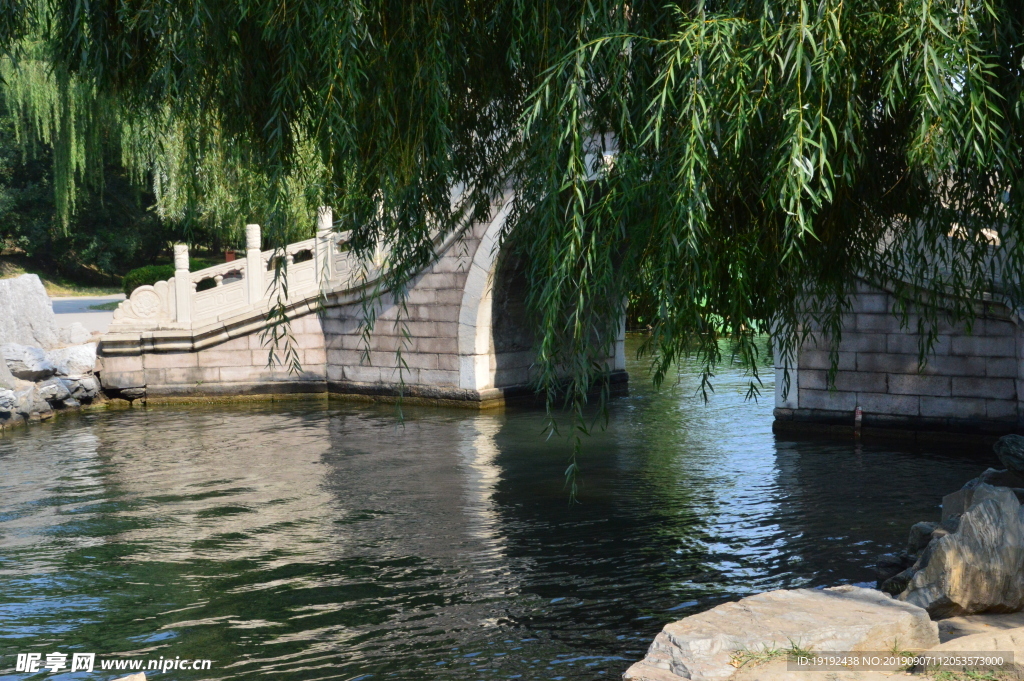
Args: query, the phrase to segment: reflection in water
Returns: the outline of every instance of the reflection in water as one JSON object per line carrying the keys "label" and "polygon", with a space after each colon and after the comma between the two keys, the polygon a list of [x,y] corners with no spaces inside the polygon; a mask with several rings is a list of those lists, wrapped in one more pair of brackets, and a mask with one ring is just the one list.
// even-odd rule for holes
{"label": "reflection in water", "polygon": [[739,372],[721,371],[711,403],[704,406],[689,378],[657,393],[644,384],[641,367],[633,367],[632,395],[614,400],[608,429],[588,439],[580,504],[569,506],[562,479],[568,449],[563,439],[546,439],[538,413],[524,410],[499,414],[408,408],[401,424],[390,407],[290,403],[209,408],[166,408],[87,414],[0,438],[0,678],[11,678],[17,652],[72,652],[213,659],[212,673],[169,672],[160,678],[244,679],[264,675],[285,679],[587,679],[616,676],[641,653],[663,623],[743,595],[773,588],[869,581],[869,557],[901,544],[911,523],[936,516],[939,499],[990,463],[990,458],[822,442],[776,442],[771,433],[771,404],[744,402],[745,381]]}

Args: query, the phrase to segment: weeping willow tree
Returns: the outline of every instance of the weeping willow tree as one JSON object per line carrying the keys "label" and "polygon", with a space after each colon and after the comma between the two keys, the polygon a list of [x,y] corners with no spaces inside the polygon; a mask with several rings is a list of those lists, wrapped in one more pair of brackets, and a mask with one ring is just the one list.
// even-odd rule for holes
{"label": "weeping willow tree", "polygon": [[[155,135],[132,154],[195,201],[223,187],[238,212],[258,217],[281,241],[296,198],[330,205],[360,254],[386,245],[394,262],[387,284],[395,291],[434,257],[432,240],[484,215],[508,191],[514,206],[503,243],[525,263],[538,341],[539,386],[551,395],[568,380],[570,403],[582,409],[630,296],[654,313],[645,347],[659,381],[681,353],[697,352],[707,379],[720,359],[719,338],[735,338],[741,358],[756,372],[756,333],[768,333],[777,348],[792,349],[808,329],[821,329],[836,341],[857,278],[891,286],[903,311],[918,303],[938,303],[953,320],[970,319],[975,298],[994,292],[1020,300],[1021,240],[1023,5],[1013,0],[558,0],[291,0],[183,0],[171,3],[148,0],[6,0],[0,30],[13,60],[27,35],[43,42],[55,82],[113,103],[124,129],[150,128]],[[467,188],[452,202],[454,186]]]}
{"label": "weeping willow tree", "polygon": [[[199,225],[238,242],[243,225],[264,216],[267,179],[248,165],[245,146],[223,136],[215,120],[202,116],[177,116],[166,107],[154,108],[142,116],[130,115],[115,96],[97,90],[93,81],[72,73],[51,58],[50,47],[37,32],[15,43],[15,52],[0,59],[0,74],[5,102],[15,124],[17,138],[25,153],[37,153],[41,145],[53,150],[55,217],[67,229],[82,190],[102,188],[104,157],[114,154],[138,185],[144,185],[155,194],[155,211],[161,219],[188,225]],[[285,227],[278,239],[293,241],[311,237],[319,184],[323,182],[324,169],[311,143],[299,143],[295,161],[283,184],[285,200],[279,205]]]}

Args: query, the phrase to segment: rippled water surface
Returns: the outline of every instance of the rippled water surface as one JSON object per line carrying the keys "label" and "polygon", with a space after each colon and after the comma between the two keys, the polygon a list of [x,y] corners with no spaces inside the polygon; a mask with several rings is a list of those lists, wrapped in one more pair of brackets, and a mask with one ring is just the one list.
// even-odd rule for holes
{"label": "rippled water surface", "polygon": [[[569,506],[562,479],[568,448],[562,439],[545,440],[539,413],[520,409],[500,414],[408,407],[400,426],[393,407],[311,402],[96,412],[0,436],[0,679],[27,678],[14,672],[15,653],[82,652],[124,656],[213,659],[211,671],[155,674],[161,679],[613,679],[643,652],[662,624],[740,596],[769,589],[870,581],[870,557],[901,544],[912,522],[936,517],[939,499],[991,463],[988,456],[816,441],[784,442],[771,435],[771,400],[744,401],[745,379],[739,371],[720,371],[710,403],[703,405],[692,378],[654,392],[639,365],[632,367],[631,394],[611,404],[609,427],[588,440],[579,505]],[[97,671],[92,674],[42,674],[38,678],[110,679],[125,674]]]}

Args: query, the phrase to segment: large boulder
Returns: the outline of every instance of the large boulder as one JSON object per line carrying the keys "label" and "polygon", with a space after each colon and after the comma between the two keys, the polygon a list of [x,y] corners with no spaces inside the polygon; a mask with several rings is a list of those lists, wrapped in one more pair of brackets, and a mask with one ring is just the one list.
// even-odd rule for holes
{"label": "large boulder", "polygon": [[62,344],[63,335],[56,323],[50,300],[38,276],[29,273],[15,278],[0,280],[0,343],[12,343],[41,347],[53,347]]}
{"label": "large boulder", "polygon": [[26,346],[14,343],[0,344],[0,353],[5,361],[8,368],[15,377],[30,381],[39,381],[53,376],[57,370],[53,364],[47,357],[45,351],[38,347]]}
{"label": "large boulder", "polygon": [[[920,555],[905,590],[899,596],[900,600],[925,608],[935,618],[985,612],[1015,612],[1024,608],[1024,527],[1020,503],[1011,489],[981,483],[972,488],[961,490],[956,501],[966,509],[959,517],[954,531],[934,539]],[[947,517],[946,498],[942,514]],[[950,515],[945,522],[956,519]]]}
{"label": "large boulder", "polygon": [[33,274],[26,274],[18,277],[0,280],[0,344],[9,343],[46,348],[85,343],[92,335],[83,325],[76,323],[68,328],[62,328],[57,324],[50,300],[38,276]]}
{"label": "large boulder", "polygon": [[50,350],[45,353],[47,360],[54,365],[57,376],[76,378],[93,373],[96,362],[97,343],[88,343],[68,347]]}
{"label": "large boulder", "polygon": [[1024,475],[1024,437],[1015,434],[1011,434],[1002,437],[996,442],[993,448],[1001,463],[1010,471],[1019,475]]}
{"label": "large boulder", "polygon": [[937,625],[930,620],[926,611],[912,604],[898,601],[879,591],[851,586],[842,586],[823,590],[798,589],[767,592],[722,605],[665,626],[652,643],[645,658],[628,669],[622,678],[629,681],[711,681],[729,678],[736,672],[735,658],[738,653],[790,648],[794,646],[815,651],[887,651],[896,645],[909,650],[929,648],[939,643]]}

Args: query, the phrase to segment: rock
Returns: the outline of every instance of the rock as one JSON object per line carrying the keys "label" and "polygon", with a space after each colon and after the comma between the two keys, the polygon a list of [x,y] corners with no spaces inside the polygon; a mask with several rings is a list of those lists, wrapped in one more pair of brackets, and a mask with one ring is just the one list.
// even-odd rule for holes
{"label": "rock", "polygon": [[904,649],[928,648],[938,643],[938,629],[923,609],[894,599],[875,590],[849,586],[820,590],[801,589],[767,592],[722,605],[665,626],[655,639],[643,660],[635,664],[623,675],[623,679],[637,681],[677,681],[688,679],[695,681],[725,679],[737,670],[730,662],[735,652],[763,650],[767,647],[788,648],[795,644],[816,651],[890,651],[896,642]]}
{"label": "rock", "polygon": [[1011,472],[1020,475],[1024,475],[1024,437],[1014,434],[1002,436],[996,443],[993,448],[996,455],[1004,466]]}
{"label": "rock", "polygon": [[5,389],[12,390],[18,387],[17,382],[7,365],[6,360],[0,359],[0,389]]}
{"label": "rock", "polygon": [[121,398],[132,402],[137,399],[144,399],[146,396],[146,388],[142,387],[131,387],[122,389],[118,392]]}
{"label": "rock", "polygon": [[71,393],[62,381],[55,376],[37,384],[36,389],[40,397],[47,401],[51,405],[58,406],[71,397]]}
{"label": "rock", "polygon": [[[914,681],[909,677],[892,669],[884,671],[851,670],[809,671],[789,671],[787,660],[778,660],[762,665],[747,665],[739,669],[736,674],[732,677],[733,681]],[[933,677],[922,677],[927,681],[935,681]],[[970,677],[964,677],[961,681],[970,681]],[[982,677],[986,681],[990,681],[986,677]]]}
{"label": "rock", "polygon": [[[929,653],[937,656],[962,655],[964,651],[973,653],[1004,652],[1012,653],[1012,661],[1002,667],[977,667],[970,670],[980,675],[985,672],[997,669],[1009,674],[1013,678],[1024,678],[1024,626],[1000,630],[996,629],[982,633],[976,633],[958,637],[930,649]],[[947,669],[947,671],[961,671]]]}
{"label": "rock", "polygon": [[1008,470],[1002,470],[989,468],[977,478],[977,481],[995,486],[1004,486],[1014,488],[1024,487],[1024,477]]}
{"label": "rock", "polygon": [[908,542],[908,551],[912,553],[917,553],[926,547],[931,540],[933,532],[939,527],[939,523],[929,522],[918,522],[911,527]]}
{"label": "rock", "polygon": [[1011,489],[981,484],[971,490],[968,509],[961,515],[957,529],[949,534],[932,540],[915,566],[916,571],[899,600],[925,608],[933,618],[984,612],[1014,612],[1024,608],[1024,529],[1021,517],[1021,506]]}
{"label": "rock", "polygon": [[914,566],[911,566],[884,581],[879,585],[879,589],[884,592],[893,596],[898,596],[906,589],[917,570]]}
{"label": "rock", "polygon": [[85,344],[50,350],[45,353],[47,360],[51,362],[55,368],[57,376],[78,377],[93,373],[96,362],[97,343]]}
{"label": "rock", "polygon": [[54,347],[63,343],[66,335],[57,325],[50,300],[38,276],[29,273],[15,278],[0,280],[0,344],[11,343],[46,348]]}
{"label": "rock", "polygon": [[31,381],[38,381],[48,378],[56,373],[56,368],[46,357],[46,353],[40,348],[11,343],[0,345],[0,351],[10,371],[15,377]]}
{"label": "rock", "polygon": [[958,529],[961,517],[962,514],[958,514],[941,522],[938,529],[933,534],[933,540],[935,537],[937,532],[941,529],[946,530],[947,533],[953,533]]}
{"label": "rock", "polygon": [[940,633],[940,641],[944,643],[957,638],[980,633],[992,633],[998,630],[1015,629],[1024,627],[1024,613],[1011,613],[1007,614],[980,614],[948,618],[938,622]]}
{"label": "rock", "polygon": [[13,412],[17,402],[16,392],[13,390],[0,388],[0,412]]}
{"label": "rock", "polygon": [[63,379],[65,385],[68,389],[73,399],[83,402],[90,401],[99,395],[100,389],[99,381],[93,376],[86,376],[76,379]]}
{"label": "rock", "polygon": [[877,583],[880,589],[884,583],[913,565],[916,560],[916,556],[911,555],[905,551],[901,551],[896,553],[880,554],[876,559],[876,564]]}
{"label": "rock", "polygon": [[49,403],[40,395],[38,389],[34,385],[15,391],[15,411],[26,419],[43,414],[48,414],[52,413]]}
{"label": "rock", "polygon": [[87,343],[92,337],[92,333],[80,323],[76,322],[69,327],[57,329],[62,344],[69,345],[77,345]]}
{"label": "rock", "polygon": [[[950,494],[945,495],[942,500],[942,520],[941,525],[946,526],[951,522],[955,522],[970,506],[976,489],[982,485],[987,485],[976,478],[967,483],[959,490]],[[946,527],[951,531],[955,531],[955,528]]]}

